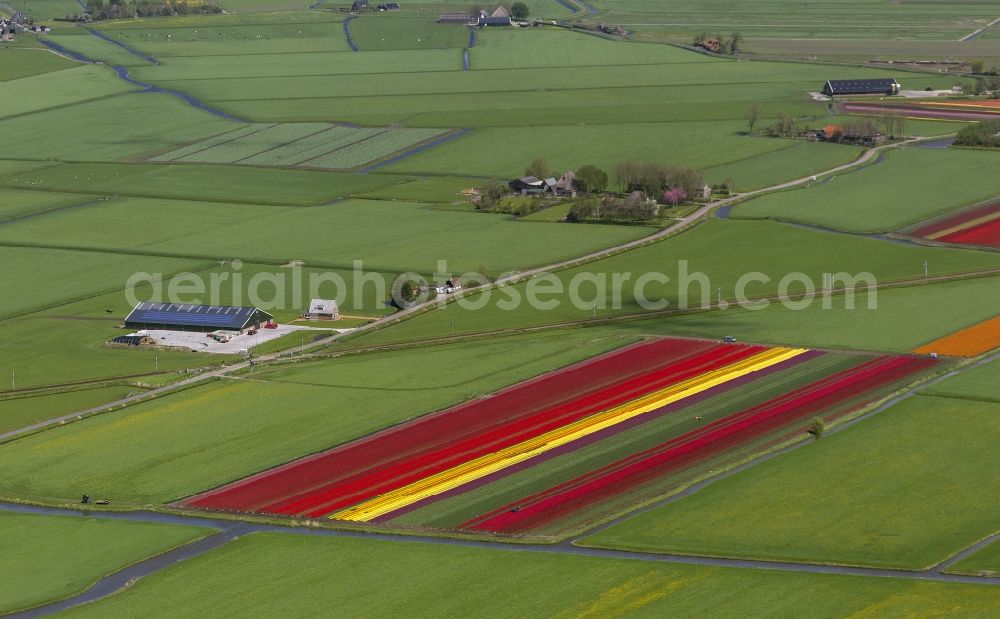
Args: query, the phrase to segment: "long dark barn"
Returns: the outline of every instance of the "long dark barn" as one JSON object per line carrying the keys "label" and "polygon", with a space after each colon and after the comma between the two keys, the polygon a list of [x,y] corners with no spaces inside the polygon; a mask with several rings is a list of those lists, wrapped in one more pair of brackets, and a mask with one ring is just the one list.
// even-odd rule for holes
{"label": "long dark barn", "polygon": [[897,95],[900,91],[900,85],[894,78],[882,79],[840,80],[828,80],[823,87],[822,93],[829,96],[842,95],[857,95],[868,94]]}
{"label": "long dark barn", "polygon": [[126,328],[135,329],[152,329],[208,332],[222,330],[244,333],[258,328],[274,319],[267,312],[251,307],[218,306],[143,302],[137,305],[126,318],[125,323]]}

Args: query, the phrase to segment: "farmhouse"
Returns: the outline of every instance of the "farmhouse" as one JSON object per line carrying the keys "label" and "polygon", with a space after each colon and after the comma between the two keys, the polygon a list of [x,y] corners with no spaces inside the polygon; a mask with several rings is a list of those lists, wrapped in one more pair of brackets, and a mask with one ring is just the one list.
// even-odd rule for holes
{"label": "farmhouse", "polygon": [[368,0],[354,0],[351,8],[351,12],[358,12],[365,11],[369,9],[369,4]]}
{"label": "farmhouse", "polygon": [[555,193],[558,195],[575,196],[576,192],[575,184],[576,176],[574,171],[567,171],[558,180],[555,187]]}
{"label": "farmhouse", "polygon": [[339,308],[335,300],[316,299],[312,299],[308,311],[303,316],[304,319],[311,320],[335,320],[339,318]]}
{"label": "farmhouse", "polygon": [[274,318],[268,313],[253,307],[237,307],[144,302],[138,304],[130,313],[125,321],[125,328],[142,330],[148,329],[212,332],[218,330],[242,333],[247,333],[271,322]]}
{"label": "farmhouse", "polygon": [[525,195],[541,193],[546,190],[546,182],[533,176],[525,176],[511,181],[507,184],[512,191]]}
{"label": "farmhouse", "polygon": [[387,11],[400,10],[400,5],[396,2],[387,2],[378,5],[377,9],[382,12]]}
{"label": "farmhouse", "polygon": [[881,79],[841,80],[827,80],[821,92],[827,96],[844,95],[859,95],[866,94],[897,95],[900,91],[900,84],[893,78]]}

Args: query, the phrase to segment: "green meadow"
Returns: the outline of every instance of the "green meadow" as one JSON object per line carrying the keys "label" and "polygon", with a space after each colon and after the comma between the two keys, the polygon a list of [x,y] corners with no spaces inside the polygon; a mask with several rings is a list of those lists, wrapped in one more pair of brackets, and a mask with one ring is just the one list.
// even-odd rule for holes
{"label": "green meadow", "polygon": [[[347,200],[310,208],[121,197],[83,209],[62,211],[0,227],[0,245],[4,242],[214,260],[238,258],[246,262],[282,263],[303,259],[308,265],[350,269],[356,260],[363,261],[367,270],[395,272],[415,271],[430,274],[436,271],[439,259],[447,261],[447,267],[454,272],[479,271],[492,274],[566,259],[649,234],[651,227],[601,225],[572,227],[565,225],[516,221],[507,215],[444,211],[427,204],[365,200]],[[145,224],[123,236],[118,224],[127,217],[140,217]]]}
{"label": "green meadow", "polygon": [[[885,578],[812,574],[685,565],[428,544],[276,534],[253,534],[142,580],[123,592],[74,611],[75,616],[98,617],[121,614],[189,616],[235,613],[308,613],[320,608],[335,608],[346,615],[436,617],[457,612],[467,617],[496,613],[499,599],[506,615],[571,617],[637,615],[683,617],[795,617],[806,607],[813,618],[872,614],[910,616],[930,613],[942,617],[988,617],[1000,601],[996,587]],[[219,591],[241,591],[239,596],[220,596]]]}
{"label": "green meadow", "polygon": [[[743,279],[742,294],[747,300],[781,293],[781,280],[790,273],[801,273],[821,290],[824,273],[870,274],[880,282],[921,278],[924,260],[937,276],[997,268],[1000,258],[991,252],[945,250],[810,230],[772,222],[733,221],[712,219],[683,234],[581,266],[556,272],[553,277],[472,295],[468,299],[419,315],[387,330],[362,337],[358,342],[415,339],[449,333],[484,332],[496,329],[525,327],[642,312],[648,309],[694,309],[721,299],[732,301],[742,296],[738,284]],[[667,318],[667,323],[681,329],[690,324],[748,320],[765,325],[774,317],[767,311],[737,311]],[[855,341],[852,333],[864,325],[839,331],[818,331],[812,336]],[[988,315],[991,307],[969,307],[958,313],[956,323],[966,315]],[[810,307],[798,313],[808,317],[836,315],[837,311]],[[793,294],[804,290],[801,279],[789,279],[784,290]],[[788,341],[779,327],[759,341]],[[857,305],[867,309],[867,296],[859,289]],[[991,280],[969,282],[969,286],[996,286]],[[614,277],[624,278],[616,301]],[[844,308],[843,302],[831,296],[831,307]],[[937,315],[940,325],[953,320]],[[879,302],[893,291],[876,295]],[[865,314],[880,314],[881,307]],[[567,227],[581,224],[547,224]],[[903,324],[893,331],[900,335]],[[913,289],[918,296],[922,288]]]}
{"label": "green meadow", "polygon": [[13,612],[68,597],[84,590],[102,577],[145,559],[193,541],[212,532],[210,528],[157,524],[120,520],[102,520],[79,517],[29,515],[0,511],[0,546],[5,560],[0,564],[0,612]]}
{"label": "green meadow", "polygon": [[169,95],[139,92],[86,101],[67,107],[54,108],[12,118],[0,119],[0,133],[4,134],[5,152],[16,153],[18,158],[70,161],[113,161],[136,155],[158,152],[220,133],[231,127],[232,123],[199,110]]}
{"label": "green meadow", "polygon": [[881,232],[894,230],[1000,194],[1000,185],[993,174],[1000,162],[1000,156],[993,152],[910,147],[886,153],[883,161],[826,179],[806,188],[786,191],[756,198],[737,207],[733,212],[734,217],[769,218],[814,224],[837,229],[858,232]]}
{"label": "green meadow", "polygon": [[916,396],[848,429],[714,483],[692,495],[638,515],[583,541],[589,546],[685,554],[923,569],[942,561],[996,530],[997,505],[990,497],[1000,490],[1000,476],[984,471],[980,463],[1000,436],[1000,405]]}
{"label": "green meadow", "polygon": [[118,78],[108,68],[99,66],[80,66],[65,70],[66,74],[54,77],[50,74],[35,75],[10,81],[0,92],[0,121],[5,118],[30,114],[29,118],[37,122],[36,113],[49,108],[61,108],[70,104],[106,97],[136,89]]}
{"label": "green meadow", "polygon": [[118,400],[141,390],[122,385],[81,389],[72,391],[38,395],[15,396],[0,400],[0,431],[12,430],[74,412],[85,410]]}

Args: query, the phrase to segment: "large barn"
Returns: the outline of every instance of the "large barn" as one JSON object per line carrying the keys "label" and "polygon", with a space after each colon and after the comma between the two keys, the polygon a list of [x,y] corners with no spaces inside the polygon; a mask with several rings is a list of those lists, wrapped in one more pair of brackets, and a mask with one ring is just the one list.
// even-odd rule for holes
{"label": "large barn", "polygon": [[257,329],[274,319],[267,312],[251,307],[238,307],[144,302],[137,305],[130,313],[125,321],[125,327],[132,329],[152,329],[207,332],[222,330],[243,333]]}
{"label": "large barn", "polygon": [[900,91],[900,84],[893,78],[881,79],[839,80],[828,80],[823,87],[822,93],[828,96],[843,95],[862,95],[866,94],[897,95]]}

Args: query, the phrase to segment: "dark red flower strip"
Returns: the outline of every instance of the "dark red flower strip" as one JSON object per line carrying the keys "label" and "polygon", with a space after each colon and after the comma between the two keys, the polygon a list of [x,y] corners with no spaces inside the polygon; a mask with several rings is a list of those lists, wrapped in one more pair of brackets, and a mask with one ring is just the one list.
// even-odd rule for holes
{"label": "dark red flower strip", "polygon": [[638,377],[598,392],[502,425],[483,433],[472,435],[435,450],[428,449],[416,455],[398,459],[391,464],[333,483],[292,500],[266,506],[262,509],[270,513],[293,514],[317,517],[404,486],[463,463],[513,445],[678,382],[733,363],[763,350],[757,347],[719,347],[666,367],[653,373]]}
{"label": "dark red flower strip", "polygon": [[914,230],[912,234],[915,236],[925,237],[948,229],[987,215],[1000,211],[1000,201],[994,201],[985,205],[948,217]]}
{"label": "dark red flower strip", "polygon": [[411,457],[424,450],[439,448],[463,437],[483,432],[493,427],[604,389],[622,381],[655,372],[666,364],[690,358],[712,350],[726,348],[711,342],[675,339],[663,339],[631,346],[519,384],[501,391],[486,399],[472,401],[383,431],[351,443],[280,466],[188,500],[189,505],[207,508],[252,511],[285,498],[291,498],[320,488],[333,481],[368,471],[375,471],[391,462]]}
{"label": "dark red flower strip", "polygon": [[1000,220],[996,220],[950,234],[940,238],[937,240],[953,243],[995,247],[1000,246]]}
{"label": "dark red flower strip", "polygon": [[892,357],[878,359],[707,425],[702,428],[537,494],[509,504],[491,513],[464,523],[460,527],[483,531],[510,532],[528,530],[606,498],[617,495],[677,468],[701,461],[756,438],[767,432],[812,415],[842,401],[844,397],[867,393],[934,364],[929,358]]}

